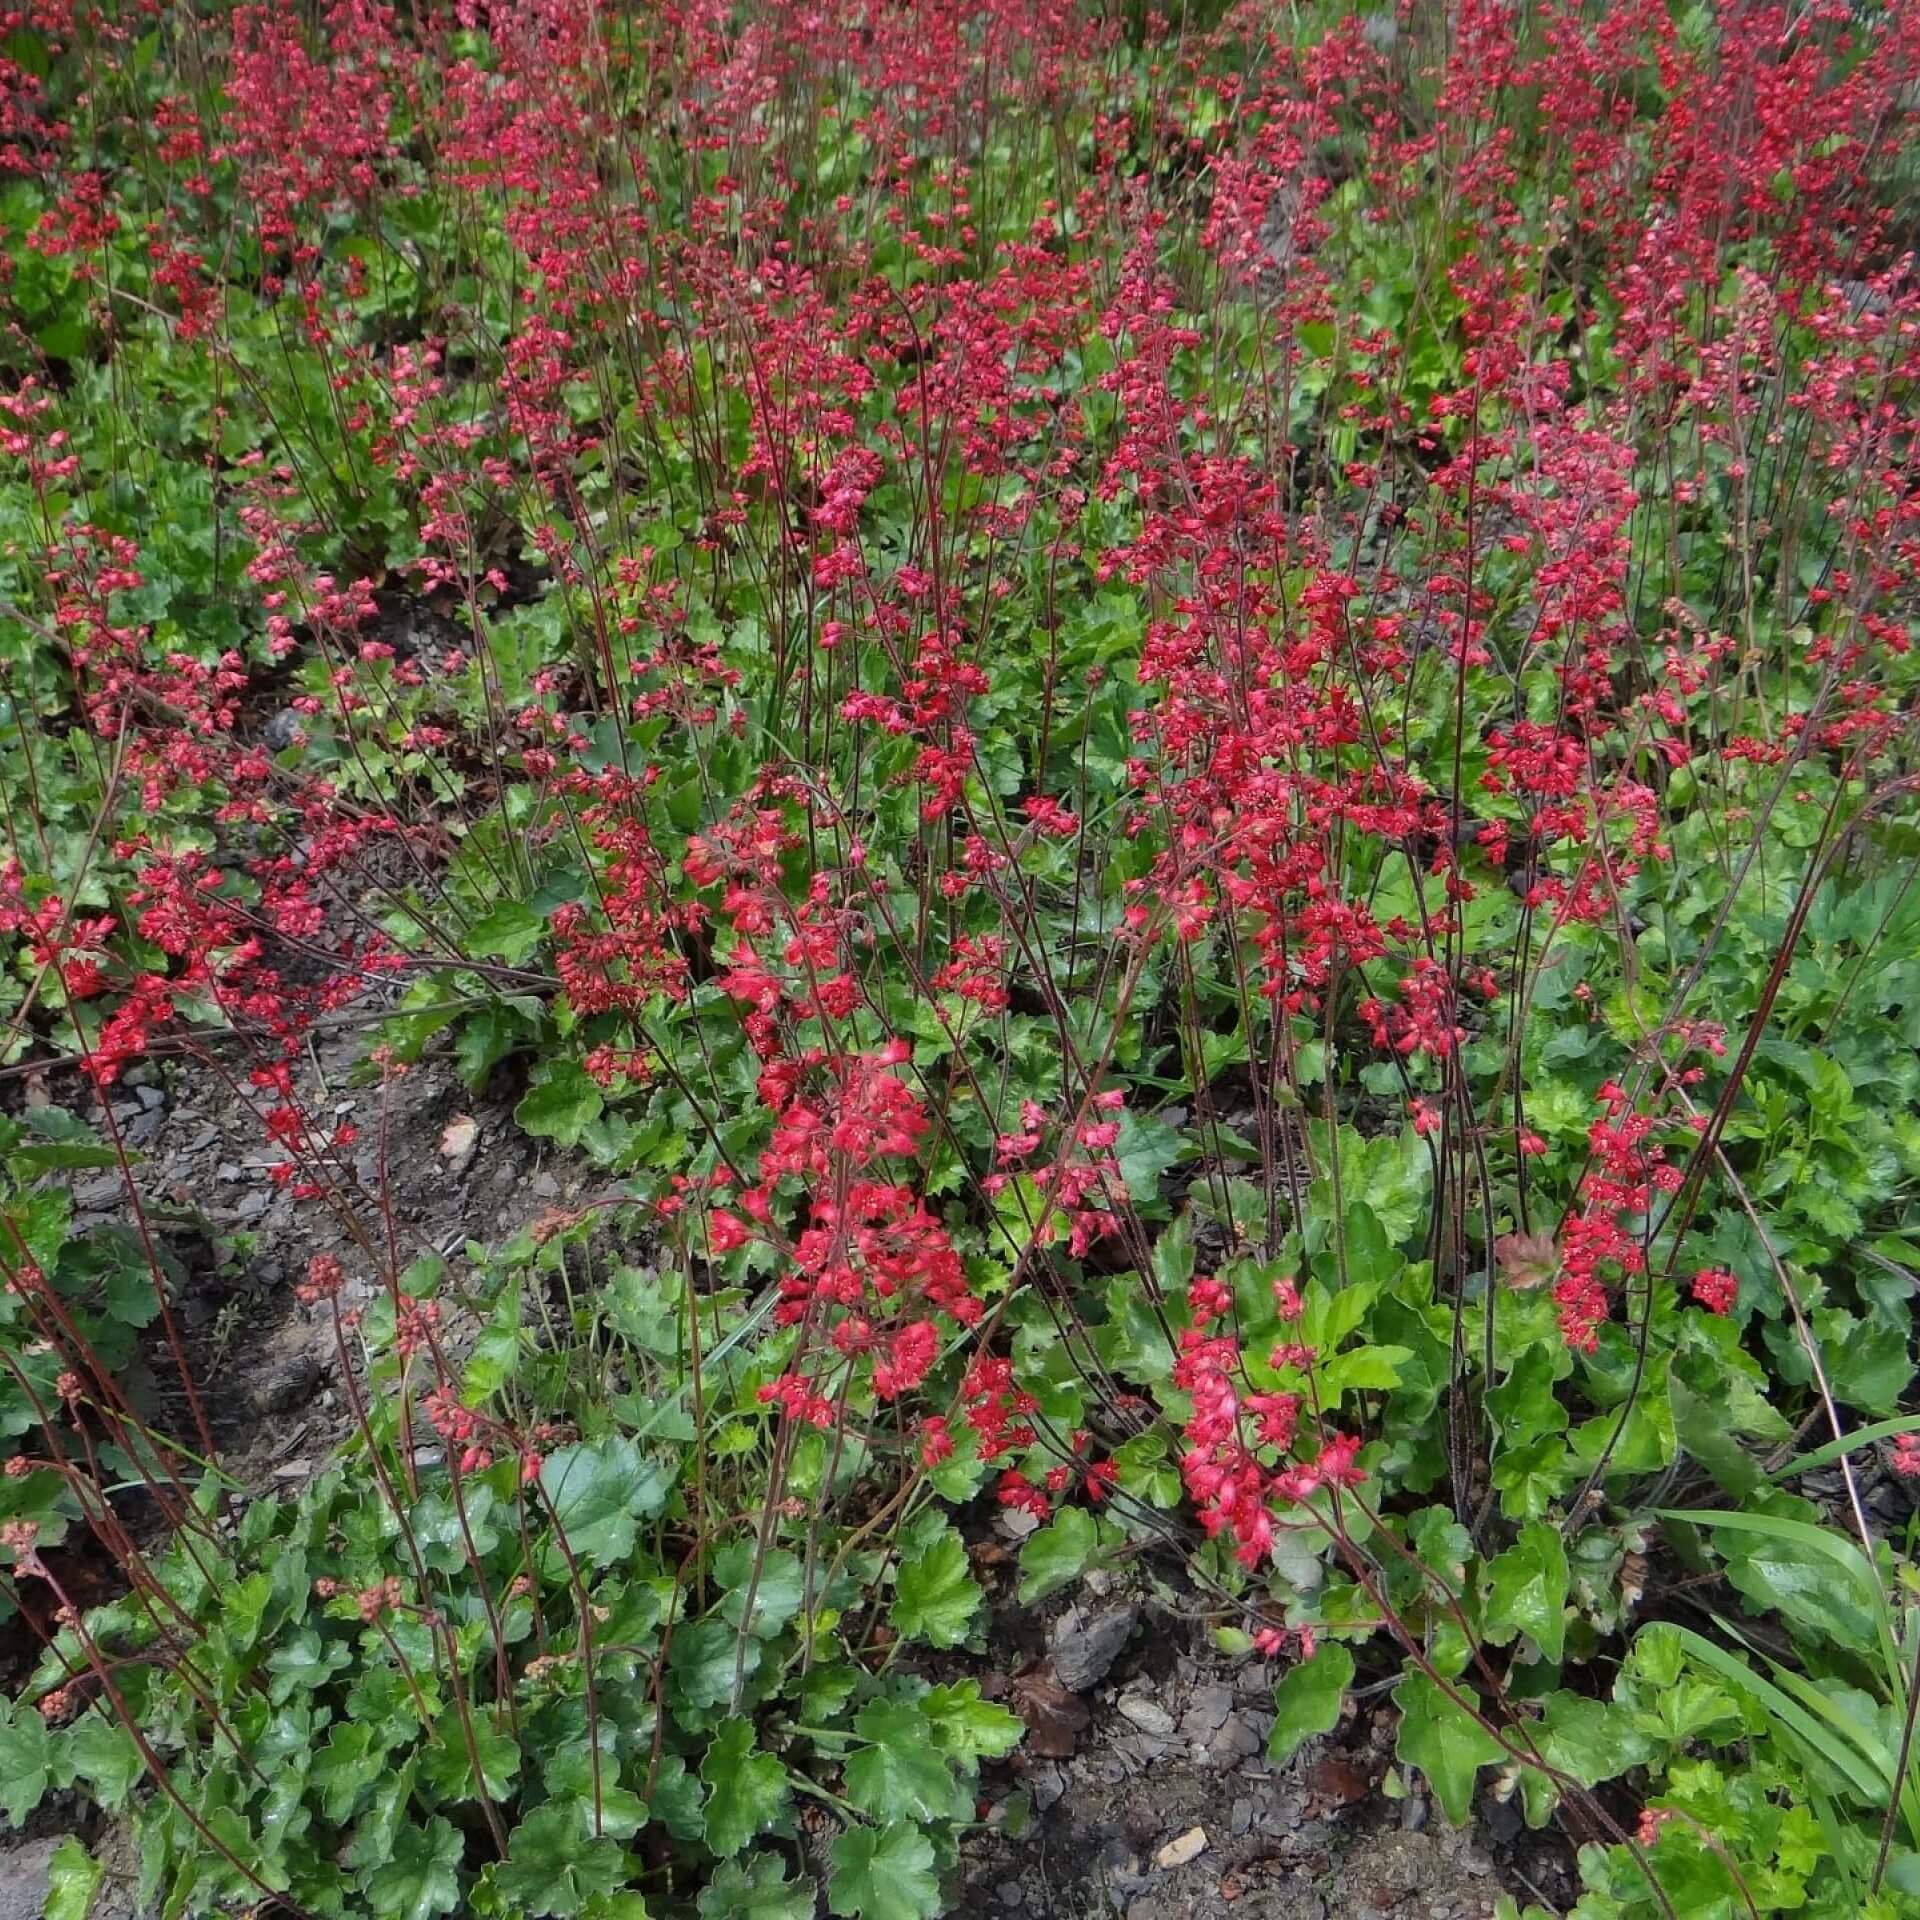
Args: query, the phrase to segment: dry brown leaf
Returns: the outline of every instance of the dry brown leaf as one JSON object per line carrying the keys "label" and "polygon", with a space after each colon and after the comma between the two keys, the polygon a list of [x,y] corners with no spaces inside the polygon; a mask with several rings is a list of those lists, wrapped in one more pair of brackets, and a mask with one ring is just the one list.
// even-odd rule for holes
{"label": "dry brown leaf", "polygon": [[1543,1232],[1532,1234],[1509,1234],[1496,1238],[1493,1249],[1501,1279],[1511,1288],[1521,1291],[1535,1290],[1552,1282],[1560,1270],[1560,1257],[1552,1233]]}
{"label": "dry brown leaf", "polygon": [[1092,1714],[1083,1701],[1060,1683],[1049,1668],[1043,1665],[1013,1678],[1011,1691],[1014,1709],[1028,1727],[1030,1749],[1039,1756],[1054,1759],[1069,1759],[1075,1751],[1077,1736],[1089,1726]]}

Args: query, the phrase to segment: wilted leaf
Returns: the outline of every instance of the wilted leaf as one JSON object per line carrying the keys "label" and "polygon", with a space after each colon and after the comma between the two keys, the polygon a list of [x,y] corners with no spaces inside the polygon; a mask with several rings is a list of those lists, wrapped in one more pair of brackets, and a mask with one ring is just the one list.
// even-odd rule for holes
{"label": "wilted leaf", "polygon": [[1506,1234],[1495,1239],[1493,1249],[1496,1267],[1502,1281],[1509,1287],[1519,1291],[1530,1291],[1550,1284],[1560,1271],[1560,1255],[1552,1233],[1543,1231],[1531,1234]]}
{"label": "wilted leaf", "polygon": [[1050,1669],[1044,1667],[1016,1678],[1013,1684],[1013,1699],[1020,1718],[1026,1723],[1031,1750],[1042,1757],[1060,1759],[1072,1757],[1078,1736],[1090,1724],[1091,1714],[1084,1702],[1055,1678]]}

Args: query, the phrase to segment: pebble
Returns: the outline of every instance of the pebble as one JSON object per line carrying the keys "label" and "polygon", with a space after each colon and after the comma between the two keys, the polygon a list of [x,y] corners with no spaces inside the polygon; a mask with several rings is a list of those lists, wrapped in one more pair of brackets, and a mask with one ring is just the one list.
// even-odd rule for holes
{"label": "pebble", "polygon": [[1091,1612],[1073,1605],[1056,1621],[1049,1637],[1049,1651],[1055,1678],[1072,1692],[1084,1692],[1097,1684],[1107,1674],[1126,1645],[1138,1620],[1138,1609],[1125,1603]]}
{"label": "pebble", "polygon": [[24,1840],[0,1853],[0,1920],[40,1920],[46,1909],[50,1859],[58,1843],[50,1838]]}
{"label": "pebble", "polygon": [[1203,1736],[1213,1733],[1226,1722],[1233,1705],[1233,1691],[1225,1685],[1211,1684],[1197,1689],[1190,1698],[1187,1710],[1181,1721],[1182,1730],[1193,1736]]}
{"label": "pebble", "polygon": [[1125,1840],[1116,1837],[1107,1844],[1102,1856],[1103,1875],[1109,1892],[1118,1902],[1147,1885],[1150,1877],[1139,1856],[1130,1849]]}
{"label": "pebble", "polygon": [[1155,1865],[1162,1870],[1172,1870],[1191,1862],[1207,1849],[1209,1842],[1205,1827],[1195,1826],[1163,1845],[1154,1857]]}
{"label": "pebble", "polygon": [[464,1169],[474,1156],[479,1137],[479,1124],[470,1116],[462,1114],[454,1117],[443,1131],[439,1146],[440,1156],[449,1163],[449,1170],[456,1173]]}
{"label": "pebble", "polygon": [[1253,1818],[1253,1805],[1249,1798],[1242,1796],[1233,1801],[1230,1812],[1230,1833],[1236,1837],[1244,1834],[1250,1830]]}
{"label": "pebble", "polygon": [[1175,1729],[1175,1723],[1171,1715],[1155,1702],[1143,1696],[1129,1694],[1118,1703],[1118,1712],[1134,1727],[1147,1734],[1164,1736],[1171,1735]]}
{"label": "pebble", "polygon": [[1263,1744],[1261,1736],[1246,1719],[1237,1714],[1231,1714],[1207,1742],[1206,1757],[1208,1764],[1219,1770],[1228,1770],[1251,1758],[1260,1751]]}
{"label": "pebble", "polygon": [[1013,1908],[1023,1905],[1025,1896],[1023,1887],[1016,1881],[1003,1882],[995,1891],[1002,1905]]}

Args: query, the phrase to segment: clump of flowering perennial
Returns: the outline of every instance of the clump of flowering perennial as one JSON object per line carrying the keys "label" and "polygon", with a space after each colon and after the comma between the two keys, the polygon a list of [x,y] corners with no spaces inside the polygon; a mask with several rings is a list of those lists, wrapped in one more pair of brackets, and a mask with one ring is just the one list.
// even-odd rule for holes
{"label": "clump of flowering perennial", "polygon": [[[1270,1368],[1302,1377],[1300,1391],[1248,1391],[1241,1345],[1231,1333],[1209,1331],[1229,1317],[1233,1305],[1227,1288],[1206,1276],[1193,1281],[1188,1297],[1195,1324],[1182,1332],[1173,1383],[1191,1396],[1193,1408],[1185,1424],[1181,1472],[1205,1533],[1229,1540],[1236,1559],[1249,1568],[1260,1568],[1275,1550],[1276,1524],[1321,1527],[1315,1515],[1287,1515],[1324,1489],[1357,1488],[1367,1476],[1357,1464],[1361,1438],[1331,1430],[1315,1417],[1302,1424],[1318,1354],[1298,1342],[1282,1341],[1267,1358]],[[1291,1280],[1280,1280],[1273,1290],[1284,1321],[1298,1318],[1302,1304]]]}
{"label": "clump of flowering perennial", "polygon": [[[1273,1285],[1281,1332],[1250,1351],[1225,1280],[1203,1271],[1170,1319],[1155,1240],[1195,1225],[1211,1262],[1308,1245],[1366,1208],[1432,1292],[1386,1305],[1452,1319],[1445,1440],[1428,1449],[1482,1549],[1516,1514],[1477,1491],[1474,1424],[1506,1361],[1501,1313],[1594,1356],[1680,1297],[1716,1317],[1742,1311],[1738,1279],[1701,1251],[1744,1072],[1702,1013],[1723,935],[1836,850],[1867,872],[1911,761],[1920,492],[1909,401],[1920,382],[1920,299],[1900,165],[1913,143],[1920,20],[1913,8],[1458,3],[1433,35],[1424,11],[1230,7],[1219,30],[1130,46],[1118,9],[1035,4],[627,9],[614,32],[589,0],[253,7],[119,61],[123,23],[35,0],[0,34],[0,167],[27,196],[21,292],[63,289],[57,319],[18,328],[0,407],[10,648],[3,705],[45,723],[1,739],[0,936],[23,983],[8,1041],[67,1054],[101,1095],[164,1049],[251,1105],[281,1181],[342,1214],[358,1271],[384,1273],[408,1383],[454,1474],[539,1467],[558,1425],[517,1432],[448,1378],[438,1302],[402,1290],[404,1221],[361,1185],[354,1130],[301,1098],[315,1024],[396,1014],[386,1071],[441,1048],[477,1089],[531,1068],[527,1123],[641,1184],[700,1279],[751,1287],[784,1357],[761,1398],[796,1423],[886,1429],[910,1474],[977,1454],[999,1503],[1038,1518],[1081,1496],[1138,1521],[1095,1437],[1154,1419],[1120,1353],[1136,1315],[1168,1333],[1179,1479],[1197,1526],[1262,1576],[1284,1531],[1335,1532],[1376,1432],[1381,1399],[1335,1399],[1293,1278]],[[346,1267],[318,1254],[295,1296],[337,1311]],[[384,1630],[401,1590],[387,1580],[334,1595]],[[94,416],[102,365],[137,401]],[[556,1209],[529,1236],[548,1248],[582,1217]]]}

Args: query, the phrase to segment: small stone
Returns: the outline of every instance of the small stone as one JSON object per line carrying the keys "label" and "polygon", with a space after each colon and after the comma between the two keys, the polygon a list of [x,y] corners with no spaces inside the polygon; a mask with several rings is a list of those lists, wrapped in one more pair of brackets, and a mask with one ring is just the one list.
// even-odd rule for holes
{"label": "small stone", "polygon": [[1230,1833],[1236,1837],[1244,1834],[1250,1830],[1253,1818],[1253,1803],[1248,1797],[1240,1796],[1233,1801],[1230,1812]]}
{"label": "small stone", "polygon": [[439,1146],[439,1155],[448,1163],[450,1172],[458,1172],[471,1161],[479,1139],[479,1124],[472,1116],[462,1114],[454,1117],[443,1130]]}
{"label": "small stone", "polygon": [[167,1102],[164,1090],[158,1087],[147,1085],[139,1085],[134,1089],[140,1104],[149,1111],[163,1110]]}
{"label": "small stone", "polygon": [[1127,1643],[1139,1616],[1136,1608],[1128,1603],[1091,1612],[1072,1606],[1055,1623],[1049,1638],[1049,1650],[1055,1677],[1072,1692],[1085,1692],[1104,1678]]}
{"label": "small stone", "polygon": [[1205,1828],[1196,1825],[1162,1846],[1154,1857],[1156,1866],[1162,1870],[1173,1870],[1191,1862],[1207,1849],[1209,1843]]}
{"label": "small stone", "polygon": [[50,1860],[59,1842],[51,1837],[21,1841],[0,1853],[0,1920],[39,1920],[45,1911],[49,1888]]}
{"label": "small stone", "polygon": [[1045,1812],[1062,1798],[1066,1785],[1066,1778],[1060,1767],[1051,1761],[1031,1768],[1027,1778],[1036,1811]]}
{"label": "small stone", "polygon": [[560,1187],[558,1181],[550,1171],[542,1170],[534,1176],[529,1184],[530,1190],[534,1197],[544,1200],[556,1200],[560,1194]]}
{"label": "small stone", "polygon": [[1002,1905],[1011,1908],[1017,1908],[1024,1903],[1024,1888],[1016,1881],[1008,1881],[1000,1884],[996,1891],[998,1899]]}
{"label": "small stone", "polygon": [[1198,1737],[1211,1734],[1225,1723],[1233,1705],[1232,1690],[1225,1685],[1211,1684],[1197,1689],[1191,1697],[1181,1722],[1182,1730],[1192,1736]]}
{"label": "small stone", "polygon": [[1145,1887],[1149,1877],[1142,1862],[1123,1839],[1116,1837],[1107,1844],[1102,1856],[1102,1870],[1109,1892],[1123,1899]]}
{"label": "small stone", "polygon": [[243,1178],[243,1169],[237,1164],[229,1161],[219,1163],[216,1169],[216,1179],[224,1183],[237,1182]]}
{"label": "small stone", "polygon": [[1150,1735],[1167,1736],[1174,1732],[1175,1724],[1171,1715],[1154,1701],[1138,1695],[1128,1695],[1118,1703],[1118,1711],[1127,1721],[1142,1732]]}
{"label": "small stone", "polygon": [[1170,1743],[1164,1739],[1144,1734],[1116,1734],[1107,1742],[1107,1751],[1117,1758],[1124,1773],[1131,1775],[1143,1773],[1165,1756]]}
{"label": "small stone", "polygon": [[1263,1743],[1261,1737],[1242,1716],[1233,1713],[1209,1739],[1206,1749],[1207,1762],[1217,1769],[1226,1770],[1238,1765],[1260,1751]]}

